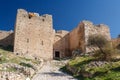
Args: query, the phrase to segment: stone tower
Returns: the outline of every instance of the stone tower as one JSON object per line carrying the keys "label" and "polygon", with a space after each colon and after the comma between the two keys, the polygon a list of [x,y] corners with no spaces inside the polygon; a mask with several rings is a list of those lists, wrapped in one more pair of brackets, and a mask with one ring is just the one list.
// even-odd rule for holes
{"label": "stone tower", "polygon": [[29,13],[26,11],[22,9],[18,9],[16,21],[15,28],[15,32],[14,49],[14,53],[18,55],[28,56],[31,57],[36,57],[34,58],[40,57],[46,59],[52,59],[53,57],[53,47],[54,33],[55,33],[53,29],[52,16],[47,14],[45,15],[39,16],[39,14],[37,13]]}

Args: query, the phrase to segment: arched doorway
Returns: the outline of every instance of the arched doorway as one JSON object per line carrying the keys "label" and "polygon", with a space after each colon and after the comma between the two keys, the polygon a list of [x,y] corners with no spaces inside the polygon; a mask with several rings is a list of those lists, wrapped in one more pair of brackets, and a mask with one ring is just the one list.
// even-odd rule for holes
{"label": "arched doorway", "polygon": [[54,43],[53,48],[53,57],[54,59],[58,59],[61,58],[61,53],[62,41],[61,42],[62,36],[60,35],[55,35]]}

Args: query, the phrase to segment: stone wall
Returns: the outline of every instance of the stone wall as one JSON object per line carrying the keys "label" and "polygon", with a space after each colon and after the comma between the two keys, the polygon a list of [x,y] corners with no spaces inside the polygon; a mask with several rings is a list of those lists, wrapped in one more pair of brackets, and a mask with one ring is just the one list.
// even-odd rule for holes
{"label": "stone wall", "polygon": [[16,19],[15,30],[15,34],[14,49],[14,53],[16,54],[32,57],[40,57],[46,59],[52,59],[53,57],[53,48],[54,32],[52,22],[52,16],[50,15],[45,14],[47,15],[38,16],[40,15],[36,13],[29,13],[26,11],[22,9],[18,9],[17,17]]}
{"label": "stone wall", "polygon": [[91,51],[90,47],[87,46],[88,42],[88,39],[90,35],[95,35],[93,34],[98,35],[96,34],[101,35],[103,35],[107,40],[111,40],[110,31],[107,25],[102,24],[98,25],[94,25],[92,22],[88,21],[81,21],[83,22],[79,22],[81,23],[73,30],[69,33],[70,35],[70,52],[72,53],[73,50],[77,50],[78,49],[82,52],[84,53],[91,52]]}
{"label": "stone wall", "polygon": [[78,49],[82,52],[86,51],[85,50],[85,34],[84,30],[85,32],[84,28],[84,24],[81,22],[75,29],[70,32],[70,40],[69,38],[70,42],[70,52],[71,54],[73,50],[78,50]]}
{"label": "stone wall", "polygon": [[13,40],[14,36],[13,31],[0,31],[0,46],[2,46],[6,47],[10,45],[13,46],[13,44],[14,40],[13,42],[14,38]]}
{"label": "stone wall", "polygon": [[54,45],[53,44],[54,49],[53,47],[54,55],[54,59],[55,57],[55,52],[58,51],[60,52],[60,58],[62,58],[70,56],[69,53],[69,33],[68,35],[69,32],[68,31],[60,30],[61,31],[57,31],[55,34]]}
{"label": "stone wall", "polygon": [[87,43],[89,42],[87,42],[90,35],[101,35],[105,37],[106,39],[110,41],[111,40],[110,31],[107,25],[102,24],[96,25],[95,26],[92,22],[88,21],[81,21],[84,23],[85,31],[85,40],[86,52],[90,52],[91,51],[90,47],[87,46]]}

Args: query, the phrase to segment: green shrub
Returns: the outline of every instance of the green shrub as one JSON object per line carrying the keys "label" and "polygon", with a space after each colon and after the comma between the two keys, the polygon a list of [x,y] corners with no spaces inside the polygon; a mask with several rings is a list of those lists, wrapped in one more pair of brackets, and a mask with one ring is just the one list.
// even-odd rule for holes
{"label": "green shrub", "polygon": [[8,70],[6,71],[12,72],[16,72],[18,70],[15,68],[11,67],[6,69]]}
{"label": "green shrub", "polygon": [[106,38],[104,36],[100,35],[90,35],[88,39],[88,46],[94,46],[100,48],[104,47],[108,42]]}
{"label": "green shrub", "polygon": [[120,50],[120,45],[119,43],[116,47],[116,48]]}
{"label": "green shrub", "polygon": [[[120,61],[112,62],[107,62],[107,65],[106,63],[101,66],[97,66],[97,67],[95,66],[89,67],[88,64],[93,61],[97,61],[96,62],[98,61],[94,60],[94,58],[88,57],[78,57],[75,59],[70,61],[67,66],[70,66],[68,67],[64,67],[64,69],[65,73],[66,71],[70,73],[76,69],[76,70],[80,70],[76,73],[73,73],[73,76],[76,77],[81,80],[120,80]],[[82,76],[83,74],[81,73],[87,73],[92,75],[92,77],[88,77]],[[115,77],[119,77],[118,79]],[[72,71],[71,70],[72,68]],[[67,71],[68,70],[70,71]]]}
{"label": "green shrub", "polygon": [[96,49],[93,49],[94,51],[93,50],[94,54],[93,56],[99,60],[104,60],[108,61],[112,60],[114,55],[117,54],[118,54],[118,50],[114,49],[112,46],[111,42],[107,41],[107,39],[101,35],[90,35],[88,41],[88,46],[95,46],[92,48],[97,47],[98,47],[97,51]]}
{"label": "green shrub", "polygon": [[33,66],[31,64],[22,62],[21,61],[20,65],[26,67],[33,68]]}
{"label": "green shrub", "polygon": [[96,59],[100,60],[104,60],[109,61],[117,59],[116,57],[120,56],[119,51],[118,50],[111,47],[107,47],[103,48],[103,50],[104,54],[102,54],[100,50],[96,50],[94,55],[93,55]]}
{"label": "green shrub", "polygon": [[0,57],[0,64],[8,62],[6,61],[8,60],[4,57]]}

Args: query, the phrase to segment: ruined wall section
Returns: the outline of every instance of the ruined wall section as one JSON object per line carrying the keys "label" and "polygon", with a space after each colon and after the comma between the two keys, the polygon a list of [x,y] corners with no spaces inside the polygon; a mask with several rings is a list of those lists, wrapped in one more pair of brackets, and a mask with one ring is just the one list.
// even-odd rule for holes
{"label": "ruined wall section", "polygon": [[45,59],[52,59],[53,55],[52,52],[53,54],[53,44],[54,34],[52,22],[52,17],[51,15],[47,15],[47,14],[42,16],[38,16],[40,15],[36,13],[29,13],[26,11],[22,9],[19,9],[17,15],[15,30],[15,38],[14,47],[14,51],[16,54],[25,55],[23,56],[41,57]]}
{"label": "ruined wall section", "polygon": [[84,28],[84,24],[81,22],[75,29],[70,32],[70,40],[69,38],[70,44],[70,53],[72,54],[73,49],[74,50],[78,50],[78,49],[82,52],[86,51],[85,50],[85,35],[84,37],[85,33],[84,30],[85,32]]}
{"label": "ruined wall section", "polygon": [[59,51],[60,53],[60,58],[67,57],[69,56],[69,32],[64,30],[58,30],[60,31],[56,31],[54,41],[54,46],[53,44],[54,48],[53,50],[54,52],[54,58],[55,56],[55,51]]}
{"label": "ruined wall section", "polygon": [[93,34],[98,35],[99,35],[99,34],[104,36],[106,39],[110,41],[111,40],[110,31],[107,25],[102,24],[98,25],[94,25],[92,22],[88,21],[81,21],[84,23],[85,31],[85,42],[86,48],[86,52],[90,52],[91,51],[90,47],[87,46],[88,42],[87,42],[90,35],[95,35]]}
{"label": "ruined wall section", "polygon": [[13,46],[13,44],[14,36],[13,31],[0,31],[0,46],[4,46],[5,47],[9,46]]}

